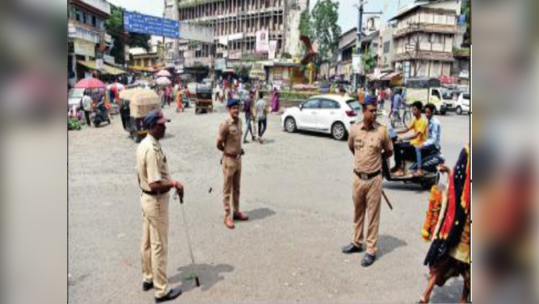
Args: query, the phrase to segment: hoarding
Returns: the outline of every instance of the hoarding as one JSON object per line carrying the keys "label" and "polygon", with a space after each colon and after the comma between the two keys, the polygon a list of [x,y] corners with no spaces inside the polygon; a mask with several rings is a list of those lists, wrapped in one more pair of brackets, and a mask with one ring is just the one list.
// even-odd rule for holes
{"label": "hoarding", "polygon": [[157,36],[162,36],[170,38],[180,38],[180,25],[178,21],[146,15],[135,12],[124,11],[124,31],[146,34]]}

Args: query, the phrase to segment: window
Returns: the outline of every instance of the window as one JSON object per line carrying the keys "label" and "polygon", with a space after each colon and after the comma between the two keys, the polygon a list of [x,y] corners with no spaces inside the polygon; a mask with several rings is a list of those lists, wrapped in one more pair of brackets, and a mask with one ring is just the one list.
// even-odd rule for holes
{"label": "window", "polygon": [[390,49],[390,41],[385,41],[387,42],[384,42],[383,46],[383,50],[384,54],[389,53]]}
{"label": "window", "polygon": [[430,42],[433,43],[441,43],[443,42],[443,38],[442,35],[436,34],[432,34],[430,38]]}
{"label": "window", "polygon": [[320,100],[316,99],[312,99],[303,103],[303,109],[318,109],[320,106]]}
{"label": "window", "polygon": [[324,109],[339,109],[340,107],[340,106],[337,102],[330,100],[322,100],[321,103],[321,108]]}
{"label": "window", "polygon": [[438,90],[433,90],[432,92],[432,96],[438,98],[438,100],[442,100],[442,99]]}
{"label": "window", "polygon": [[76,9],[75,14],[76,14],[76,18],[75,19],[80,22],[83,22],[83,14],[80,10]]}

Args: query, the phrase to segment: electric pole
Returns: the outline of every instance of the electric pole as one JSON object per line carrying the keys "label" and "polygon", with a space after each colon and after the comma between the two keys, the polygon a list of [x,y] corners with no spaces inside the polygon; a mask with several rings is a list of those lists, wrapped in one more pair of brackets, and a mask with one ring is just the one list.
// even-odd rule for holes
{"label": "electric pole", "polygon": [[[359,5],[355,6],[358,7],[358,20],[359,18],[358,31],[357,36],[358,36],[356,44],[356,53],[359,58],[361,55],[361,47],[362,33],[363,15],[367,14],[376,15],[382,15],[383,12],[365,12],[364,9],[364,5],[368,3],[367,2],[366,0],[358,0],[360,1]],[[359,78],[360,74],[358,73],[354,73],[354,79],[355,77],[354,85],[356,90],[359,84]]]}
{"label": "electric pole", "polygon": [[[175,38],[174,37],[173,42],[174,63],[176,66],[176,63],[179,59],[179,42],[177,38]],[[172,0],[173,5],[173,9],[172,7],[173,13],[173,20],[178,21],[179,24],[179,13],[178,0],[174,0],[173,2]],[[178,28],[178,31],[180,31],[180,28]]]}

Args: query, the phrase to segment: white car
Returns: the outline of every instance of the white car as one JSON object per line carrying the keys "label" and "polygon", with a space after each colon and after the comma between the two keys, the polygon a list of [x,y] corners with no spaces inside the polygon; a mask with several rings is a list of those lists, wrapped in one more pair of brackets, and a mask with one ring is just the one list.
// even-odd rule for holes
{"label": "white car", "polygon": [[80,108],[82,107],[82,103],[81,102],[84,95],[86,89],[82,88],[74,88],[69,91],[68,96],[68,110],[69,110],[74,106],[78,107],[76,108]]}
{"label": "white car", "polygon": [[339,95],[328,94],[328,95],[313,96],[296,107],[287,108],[281,118],[282,126],[284,130],[291,133],[297,130],[303,130],[331,134],[335,140],[342,140],[346,138],[350,130],[351,125],[355,123],[361,107],[357,101],[349,97],[343,97]]}
{"label": "white car", "polygon": [[459,96],[455,105],[455,109],[456,113],[460,115],[464,113],[470,113],[470,94],[468,93],[461,93]]}

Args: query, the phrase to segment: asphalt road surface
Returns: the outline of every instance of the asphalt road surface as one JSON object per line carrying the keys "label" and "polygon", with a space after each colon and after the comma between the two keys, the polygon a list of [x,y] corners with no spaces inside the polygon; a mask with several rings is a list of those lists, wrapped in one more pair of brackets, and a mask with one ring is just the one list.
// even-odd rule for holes
{"label": "asphalt road surface", "polygon": [[[422,263],[429,246],[421,238],[420,233],[425,217],[428,193],[417,186],[386,182],[384,188],[394,207],[392,212],[383,201],[377,262],[367,269],[359,265],[364,254],[343,255],[340,247],[351,242],[353,204],[351,199],[352,157],[345,142],[338,142],[328,136],[304,133],[289,134],[282,131],[279,116],[270,114],[265,144],[251,143],[244,145],[241,206],[250,217],[250,221],[237,224],[234,230],[227,230],[223,223],[222,190],[222,169],[219,164],[220,154],[215,147],[218,126],[225,117],[225,109],[218,105],[214,113],[196,116],[192,108],[178,115],[169,107],[163,111],[172,120],[167,126],[167,134],[162,143],[173,176],[186,186],[185,209],[197,265],[191,265],[178,201],[171,200],[170,219],[168,274],[172,287],[180,287],[185,293],[173,302],[182,303],[287,303],[416,302],[425,286],[428,270]],[[120,118],[116,115],[111,125],[69,132],[69,299],[71,303],[153,303],[153,292],[142,292],[139,249],[142,229],[142,224],[135,164],[136,145],[122,128]],[[461,149],[469,138],[469,117],[450,114],[441,118],[443,152],[450,167],[454,164]],[[457,302],[462,288],[462,279],[453,279],[443,288],[436,288],[431,302]],[[202,286],[198,289],[189,278],[193,272],[199,276]]]}

